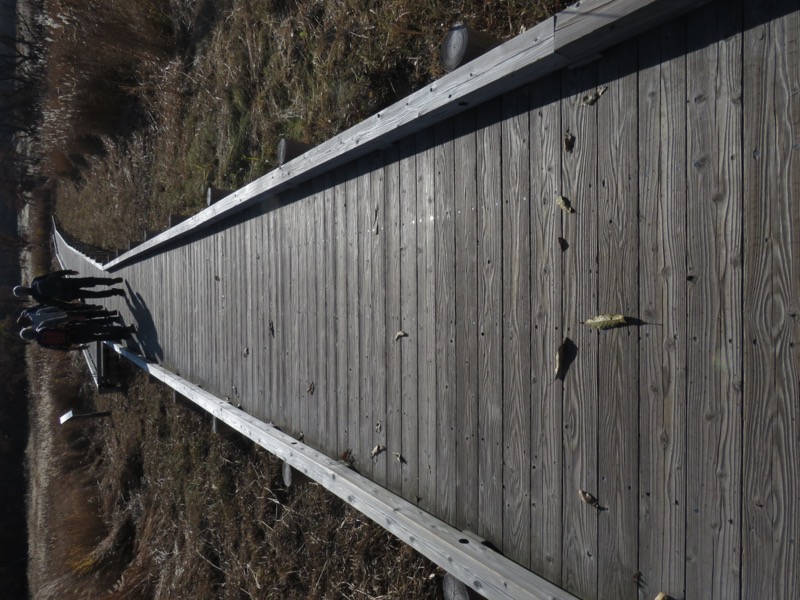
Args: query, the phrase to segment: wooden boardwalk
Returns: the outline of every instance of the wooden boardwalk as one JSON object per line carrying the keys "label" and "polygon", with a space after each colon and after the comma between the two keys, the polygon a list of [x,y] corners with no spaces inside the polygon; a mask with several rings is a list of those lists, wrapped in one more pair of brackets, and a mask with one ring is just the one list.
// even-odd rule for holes
{"label": "wooden boardwalk", "polygon": [[[109,302],[139,326],[138,342],[146,356],[333,458],[350,454],[356,471],[454,526],[476,533],[513,560],[580,598],[651,598],[662,591],[674,598],[800,598],[800,4],[800,0],[757,2],[716,1],[609,49],[596,61],[549,75],[311,180],[119,269],[129,288],[127,300]],[[602,312],[625,314],[632,326],[599,332],[580,323]],[[566,342],[569,364],[562,378],[555,378],[556,350]],[[93,269],[64,248],[67,265],[85,271]],[[576,212],[567,214],[554,203],[558,194],[568,198]],[[579,489],[597,498],[599,510],[582,501]],[[605,89],[595,103],[586,97]]]}

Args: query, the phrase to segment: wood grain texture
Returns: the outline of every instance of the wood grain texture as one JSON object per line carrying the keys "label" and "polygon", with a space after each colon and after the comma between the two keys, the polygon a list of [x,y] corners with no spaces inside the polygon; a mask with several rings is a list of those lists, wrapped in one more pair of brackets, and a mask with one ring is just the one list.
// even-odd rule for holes
{"label": "wood grain texture", "polygon": [[686,92],[685,23],[678,21],[640,39],[639,108],[640,167],[639,172],[640,222],[639,260],[640,267],[639,288],[640,319],[658,325],[641,328],[639,351],[640,376],[639,537],[639,569],[646,594],[654,596],[662,591],[673,597],[681,597],[684,590],[686,478],[685,434],[686,412],[686,279],[685,270],[686,238]]}
{"label": "wood grain texture", "polygon": [[266,283],[268,290],[268,310],[265,337],[264,336],[269,362],[269,391],[268,408],[269,422],[276,422],[278,391],[279,346],[276,341],[275,330],[278,308],[279,289],[278,268],[279,260],[277,238],[278,211],[274,211],[268,214],[267,228],[265,232],[268,262],[268,275]]}
{"label": "wood grain texture", "polygon": [[481,242],[478,247],[478,358],[479,362],[478,469],[478,495],[479,505],[477,534],[499,547],[503,544],[502,464],[503,456],[502,442],[503,420],[502,402],[503,382],[502,280],[503,276],[501,158],[502,145],[500,128],[491,115],[498,115],[502,109],[500,101],[487,104],[485,112],[478,112],[476,139],[478,184],[477,192],[478,235]]}
{"label": "wood grain texture", "polygon": [[[387,374],[386,349],[389,338],[385,333],[387,328],[386,303],[386,269],[385,256],[387,241],[386,221],[387,215],[387,204],[385,200],[384,159],[382,153],[375,153],[370,157],[371,179],[371,209],[373,216],[372,226],[366,238],[367,242],[372,245],[372,258],[370,276],[370,284],[372,291],[371,327],[373,332],[371,356],[369,370],[372,381],[372,421],[368,423],[371,437],[370,451],[379,445],[387,448]],[[382,452],[372,459],[373,467],[373,480],[380,485],[387,487],[387,468],[390,455],[386,452]]]}
{"label": "wood grain texture", "polygon": [[346,198],[347,242],[347,339],[346,348],[348,379],[347,385],[348,411],[348,424],[347,447],[355,460],[356,468],[360,468],[364,460],[360,437],[361,410],[360,399],[360,316],[360,297],[359,274],[361,269],[359,253],[359,239],[362,225],[359,221],[358,184],[359,170],[355,164],[349,168],[345,187]]}
{"label": "wood grain texture", "polygon": [[335,292],[336,317],[335,322],[336,340],[335,349],[336,363],[337,437],[336,455],[340,457],[349,448],[349,400],[348,335],[349,331],[348,290],[349,273],[348,250],[349,239],[348,234],[347,211],[346,178],[345,173],[338,173],[335,177],[335,190],[333,202],[336,271]]}
{"label": "wood grain texture", "polygon": [[328,378],[328,349],[330,333],[328,326],[328,313],[326,304],[328,255],[325,248],[329,242],[325,229],[327,206],[325,200],[325,189],[329,186],[330,178],[323,178],[316,182],[315,197],[314,224],[312,234],[313,257],[311,262],[315,272],[315,291],[316,313],[314,335],[309,337],[310,351],[314,355],[315,365],[314,375],[315,389],[314,394],[316,398],[315,430],[316,447],[328,453],[326,435],[328,428],[328,406],[331,401],[331,388]]}
{"label": "wood grain texture", "polygon": [[457,417],[456,355],[455,346],[456,337],[455,276],[455,210],[454,189],[456,168],[453,141],[453,120],[447,120],[436,125],[434,129],[435,151],[435,198],[434,205],[435,219],[435,275],[436,289],[435,300],[436,408],[436,514],[440,514],[446,522],[455,521],[456,505],[457,447],[455,434]]}
{"label": "wood grain texture", "polygon": [[[568,591],[584,598],[597,598],[597,579],[598,523],[597,510],[580,501],[578,491],[584,490],[598,498],[599,484],[597,473],[598,409],[597,334],[579,323],[598,311],[597,232],[597,115],[595,109],[583,106],[582,97],[596,88],[596,64],[563,73],[562,85],[561,122],[562,130],[573,132],[576,137],[575,149],[569,154],[562,154],[561,194],[569,198],[576,212],[562,215],[564,237],[570,245],[570,251],[564,254],[563,275],[563,309],[565,333],[576,345],[577,353],[569,375],[564,381],[563,444],[563,470],[564,510],[562,586]],[[549,209],[561,212],[553,201]]]}
{"label": "wood grain texture", "polygon": [[320,449],[319,428],[320,405],[325,393],[325,379],[318,363],[318,349],[325,344],[320,334],[324,331],[324,325],[320,328],[318,300],[318,289],[320,285],[320,276],[324,274],[324,263],[317,254],[317,244],[322,242],[322,236],[318,224],[321,206],[321,192],[319,188],[320,182],[315,180],[309,191],[311,195],[307,202],[305,218],[305,229],[306,241],[304,249],[305,257],[305,278],[306,282],[305,297],[306,308],[305,312],[306,330],[305,342],[306,370],[306,379],[300,383],[305,386],[305,395],[303,399],[307,407],[305,414],[304,431],[309,444]]}
{"label": "wood grain texture", "polygon": [[359,378],[359,420],[357,424],[360,439],[358,449],[354,448],[356,459],[356,468],[367,477],[372,477],[373,463],[370,453],[373,446],[373,369],[372,360],[374,331],[373,314],[372,255],[373,244],[372,239],[376,213],[376,208],[372,193],[369,158],[365,157],[358,160],[357,196],[353,197],[357,213],[358,289],[358,300],[356,311],[359,322],[358,366]]}
{"label": "wood grain texture", "polygon": [[689,345],[687,351],[687,490],[686,597],[729,598],[738,594],[740,566],[740,503],[742,364],[741,187],[730,182],[741,182],[741,84],[742,54],[739,11],[718,4],[688,16],[687,44],[693,49],[687,54],[687,157],[687,277],[693,278],[688,287],[687,302]]}
{"label": "wood grain texture", "polygon": [[531,311],[531,518],[531,570],[558,584],[561,580],[562,532],[562,382],[555,379],[555,353],[564,340],[562,314],[562,251],[557,239],[562,236],[561,211],[552,210],[553,199],[560,193],[562,141],[560,106],[560,78],[554,75],[547,78],[531,90],[530,129],[530,165]]}
{"label": "wood grain texture", "polygon": [[797,597],[800,593],[797,570],[800,535],[799,487],[796,468],[800,462],[800,408],[800,356],[798,276],[800,272],[800,210],[796,204],[800,193],[800,153],[797,148],[800,137],[800,58],[798,51],[800,20],[800,3],[794,2],[746,4],[744,16],[744,77],[747,82],[744,92],[744,314],[750,316],[744,323],[744,389],[743,474],[742,596]]}
{"label": "wood grain texture", "polygon": [[530,329],[530,275],[530,207],[529,90],[525,88],[515,93],[504,96],[502,103],[502,241],[503,263],[503,434],[503,550],[506,555],[524,565],[530,564],[530,408],[531,404],[530,353],[531,336]]}
{"label": "wood grain texture", "polygon": [[419,436],[418,429],[418,389],[417,385],[419,331],[418,327],[417,292],[417,201],[416,139],[412,137],[399,145],[400,245],[401,318],[400,329],[409,335],[398,340],[401,351],[401,386],[402,442],[398,460],[402,474],[402,497],[415,504],[418,495]]}
{"label": "wood grain texture", "polygon": [[385,151],[384,184],[384,201],[385,211],[384,234],[385,302],[385,325],[379,330],[385,338],[386,362],[386,413],[385,428],[387,455],[384,459],[387,463],[387,487],[396,494],[402,495],[402,481],[403,467],[401,462],[395,458],[395,453],[402,453],[403,414],[402,405],[402,348],[403,338],[395,339],[397,332],[402,330],[402,313],[401,230],[400,159],[398,148],[395,146]]}
{"label": "wood grain texture", "polygon": [[417,151],[416,158],[417,180],[417,326],[415,333],[418,340],[418,429],[419,441],[418,472],[420,507],[431,512],[435,509],[437,492],[436,421],[436,268],[435,179],[435,149],[432,134],[417,134]]}
{"label": "wood grain texture", "polygon": [[477,532],[478,518],[478,366],[478,299],[476,137],[475,131],[476,111],[470,111],[455,118],[454,139],[455,276],[456,346],[455,350],[457,411],[456,416],[456,454],[457,458],[455,523],[457,527]]}
{"label": "wood grain texture", "polygon": [[[636,598],[638,589],[632,578],[638,569],[638,552],[631,540],[636,539],[638,522],[639,368],[638,328],[627,327],[598,334],[598,417],[598,498],[607,509],[598,514],[598,597]],[[637,103],[637,42],[623,44],[607,53],[598,65],[598,83],[609,88],[596,105],[598,125],[598,311],[639,316],[639,294],[638,117],[630,108]]]}
{"label": "wood grain texture", "polygon": [[324,186],[324,233],[325,243],[319,248],[325,259],[325,290],[326,342],[325,346],[326,370],[326,398],[327,402],[326,423],[324,434],[324,446],[326,454],[336,457],[340,451],[338,436],[338,407],[341,401],[338,380],[338,355],[337,346],[339,314],[336,293],[338,277],[338,251],[339,243],[336,218],[337,212],[335,189],[335,178],[331,175],[326,175]]}

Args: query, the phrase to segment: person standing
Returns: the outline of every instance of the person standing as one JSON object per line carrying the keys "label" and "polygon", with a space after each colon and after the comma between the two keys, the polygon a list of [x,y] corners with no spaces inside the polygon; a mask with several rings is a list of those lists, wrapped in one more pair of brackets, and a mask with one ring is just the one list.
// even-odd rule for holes
{"label": "person standing", "polygon": [[73,270],[59,270],[35,278],[28,287],[20,285],[14,287],[13,292],[16,297],[32,296],[37,302],[44,304],[55,303],[61,306],[74,300],[83,300],[89,298],[105,298],[115,296],[125,296],[124,290],[117,288],[113,288],[105,290],[91,290],[87,288],[103,285],[111,286],[124,280],[120,277],[115,278],[95,277],[71,277],[79,273]]}

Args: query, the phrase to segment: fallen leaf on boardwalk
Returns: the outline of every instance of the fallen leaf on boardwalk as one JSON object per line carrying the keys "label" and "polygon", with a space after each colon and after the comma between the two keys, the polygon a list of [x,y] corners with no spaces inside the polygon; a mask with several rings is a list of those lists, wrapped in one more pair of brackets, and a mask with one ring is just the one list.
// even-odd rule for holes
{"label": "fallen leaf on boardwalk", "polygon": [[588,319],[581,323],[600,330],[610,329],[627,325],[624,315],[620,314],[602,314]]}
{"label": "fallen leaf on boardwalk", "polygon": [[598,499],[587,491],[581,489],[578,491],[581,501],[597,509],[601,509]]}
{"label": "fallen leaf on boardwalk", "polygon": [[269,330],[271,337],[275,337],[274,325],[272,320],[270,320],[269,323]]}
{"label": "fallen leaf on boardwalk", "polygon": [[555,200],[556,204],[565,212],[569,214],[576,212],[572,207],[570,201],[566,198],[561,195],[558,195]]}
{"label": "fallen leaf on boardwalk", "polygon": [[245,356],[245,357],[249,355],[249,347],[245,347],[243,351],[243,356]]}
{"label": "fallen leaf on boardwalk", "polygon": [[402,464],[407,464],[407,462],[405,458],[398,452],[394,452],[393,454],[396,460]]}
{"label": "fallen leaf on boardwalk", "polygon": [[216,282],[220,281],[220,277],[217,275],[214,276]]}
{"label": "fallen leaf on boardwalk", "polygon": [[304,440],[304,432],[301,431],[298,436],[297,438],[299,442],[303,442]]}
{"label": "fallen leaf on boardwalk", "polygon": [[591,94],[585,95],[582,99],[582,104],[588,106],[594,105],[605,92],[607,91],[608,87],[606,86],[602,86]]}
{"label": "fallen leaf on boardwalk", "polygon": [[672,600],[670,596],[664,592],[660,592],[656,597],[655,600]]}
{"label": "fallen leaf on boardwalk", "polygon": [[563,147],[566,152],[572,152],[574,148],[576,139],[575,135],[568,131],[563,134]]}
{"label": "fallen leaf on boardwalk", "polygon": [[401,330],[397,332],[394,338],[395,342],[396,341],[404,337],[408,337],[408,334],[405,332]]}
{"label": "fallen leaf on boardwalk", "polygon": [[342,461],[351,466],[354,462],[354,458],[353,454],[352,449],[349,448],[343,452],[341,456]]}
{"label": "fallen leaf on boardwalk", "polygon": [[568,242],[563,237],[559,237],[557,238],[559,246],[562,252],[568,250],[569,246]]}
{"label": "fallen leaf on boardwalk", "polygon": [[378,421],[375,426],[375,429],[376,433],[380,433],[382,429],[382,425],[381,421]]}
{"label": "fallen leaf on boardwalk", "polygon": [[373,458],[381,453],[386,450],[385,446],[379,444],[375,446],[372,450],[369,457]]}
{"label": "fallen leaf on boardwalk", "polygon": [[308,394],[313,395],[315,390],[315,383],[312,381],[311,381],[308,386],[307,391]]}

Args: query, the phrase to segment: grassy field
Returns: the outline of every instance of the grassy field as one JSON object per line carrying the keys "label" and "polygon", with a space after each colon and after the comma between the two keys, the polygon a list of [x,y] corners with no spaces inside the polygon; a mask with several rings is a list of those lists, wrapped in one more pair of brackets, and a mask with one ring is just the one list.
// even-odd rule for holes
{"label": "grassy field", "polygon": [[[39,197],[54,198],[58,221],[76,238],[112,250],[141,237],[143,229],[165,229],[169,214],[192,214],[204,206],[206,186],[235,188],[275,168],[278,138],[284,136],[319,143],[441,75],[438,59],[439,45],[448,27],[460,19],[503,40],[516,35],[567,4],[559,0],[339,0],[222,0],[107,0],[32,0],[40,4],[49,41],[41,134],[36,147],[50,185]],[[441,571],[314,484],[284,490],[275,460],[233,434],[211,434],[207,419],[140,374],[131,374],[127,393],[94,396],[78,358],[30,350],[30,377],[37,382],[32,406],[30,586],[35,598],[440,598]],[[77,405],[112,411],[111,419],[54,427],[58,415]]]}

